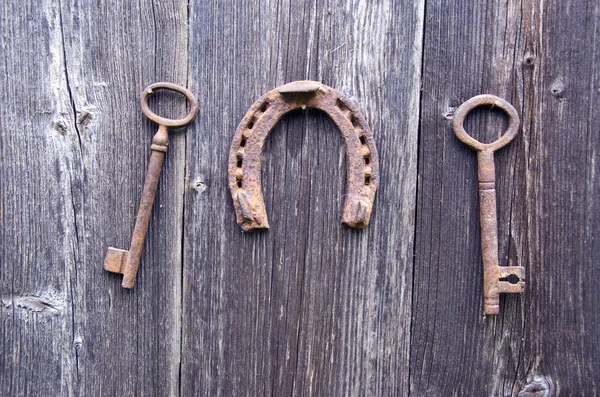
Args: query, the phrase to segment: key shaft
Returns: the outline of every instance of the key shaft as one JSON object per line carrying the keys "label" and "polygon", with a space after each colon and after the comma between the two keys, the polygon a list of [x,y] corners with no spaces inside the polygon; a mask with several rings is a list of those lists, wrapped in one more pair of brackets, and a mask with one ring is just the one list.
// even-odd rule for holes
{"label": "key shaft", "polygon": [[[129,250],[125,251],[110,247],[105,262],[105,269],[114,272],[123,273],[122,287],[130,289],[134,287],[136,277],[140,262],[144,244],[148,229],[161,171],[165,156],[168,149],[168,132],[166,126],[160,126],[152,141],[151,154],[143,188],[142,195],[139,207]],[[111,251],[116,251],[111,254]]]}
{"label": "key shaft", "polygon": [[133,288],[135,281],[149,224],[162,167],[166,153],[168,149],[168,132],[166,126],[160,126],[152,141],[151,154],[145,180],[140,204],[137,216],[128,257],[124,268],[122,286],[125,288]]}
{"label": "key shaft", "polygon": [[478,169],[479,191],[481,241],[483,266],[484,302],[484,314],[497,314],[499,311],[499,297],[498,284],[500,276],[500,272],[498,264],[498,246],[496,200],[494,155],[492,150],[478,152]]}

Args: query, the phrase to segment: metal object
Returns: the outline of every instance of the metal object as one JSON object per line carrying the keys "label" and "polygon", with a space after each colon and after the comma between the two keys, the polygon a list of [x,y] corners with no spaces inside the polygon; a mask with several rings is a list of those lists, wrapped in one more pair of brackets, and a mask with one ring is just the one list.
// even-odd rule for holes
{"label": "metal object", "polygon": [[[520,293],[524,291],[525,285],[525,268],[520,266],[498,266],[498,247],[495,180],[494,152],[511,142],[517,134],[520,123],[519,117],[513,106],[505,100],[492,95],[478,95],[463,103],[456,111],[453,120],[453,128],[458,139],[477,152],[480,208],[481,239],[484,274],[484,315],[497,315],[499,311],[499,293]],[[488,144],[481,143],[468,135],[463,126],[465,118],[472,109],[484,105],[489,105],[493,108],[501,109],[507,114],[509,121],[508,130],[497,140]]]}
{"label": "metal object", "polygon": [[379,167],[377,151],[372,133],[366,121],[351,101],[338,91],[321,83],[312,81],[296,81],[284,85],[269,92],[254,103],[239,124],[231,145],[228,170],[229,174],[229,185],[234,203],[238,223],[244,231],[263,229],[269,228],[261,185],[261,172],[262,150],[266,139],[273,128],[286,113],[296,109],[316,108],[328,114],[339,129],[345,147],[347,170],[346,197],[342,218],[343,223],[354,228],[365,228],[369,222],[375,194],[379,180]]}
{"label": "metal object", "polygon": [[[123,274],[122,287],[130,289],[134,287],[136,277],[147,232],[160,174],[165,155],[168,149],[168,127],[178,128],[188,125],[195,119],[198,111],[198,103],[192,92],[180,86],[171,83],[162,82],[149,85],[141,94],[141,105],[144,115],[159,125],[158,130],[152,139],[151,154],[145,180],[139,209],[129,251],[109,247],[105,259],[104,268],[108,271]],[[148,105],[148,96],[161,89],[173,91],[185,95],[190,105],[190,110],[186,117],[182,119],[174,120],[161,117],[152,112]]]}

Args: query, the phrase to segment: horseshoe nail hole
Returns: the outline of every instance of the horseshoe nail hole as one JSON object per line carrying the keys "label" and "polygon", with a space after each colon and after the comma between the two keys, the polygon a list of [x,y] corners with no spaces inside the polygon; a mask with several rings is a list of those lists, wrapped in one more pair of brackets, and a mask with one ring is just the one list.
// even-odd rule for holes
{"label": "horseshoe nail hole", "polygon": [[503,278],[500,278],[499,281],[506,281],[514,285],[519,283],[520,279],[517,275],[513,274],[512,274],[507,277]]}
{"label": "horseshoe nail hole", "polygon": [[243,160],[242,158],[238,158],[237,161],[237,168],[241,168],[242,166]]}
{"label": "horseshoe nail hole", "polygon": [[351,120],[353,126],[357,126],[358,125],[358,121],[356,117],[352,117]]}
{"label": "horseshoe nail hole", "polygon": [[364,136],[360,136],[360,138],[359,138],[362,145],[366,145],[367,142],[366,137],[367,136],[362,135]]}
{"label": "horseshoe nail hole", "polygon": [[370,163],[370,156],[365,156],[364,159],[365,165],[369,165]]}
{"label": "horseshoe nail hole", "polygon": [[337,99],[336,104],[340,110],[344,110],[346,109],[346,105],[340,100],[342,99]]}
{"label": "horseshoe nail hole", "polygon": [[254,122],[252,121],[248,124],[247,128],[250,129],[252,129],[254,125]]}
{"label": "horseshoe nail hole", "polygon": [[243,180],[239,179],[237,181],[237,186],[238,188],[242,188],[242,181]]}
{"label": "horseshoe nail hole", "polygon": [[267,109],[268,105],[266,102],[265,105],[264,103],[260,109],[260,111],[264,113]]}
{"label": "horseshoe nail hole", "polygon": [[364,183],[366,186],[370,185],[371,181],[371,176],[369,175],[365,175],[364,182]]}
{"label": "horseshoe nail hole", "polygon": [[243,135],[240,143],[240,144],[241,147],[245,147],[246,143],[246,139],[248,139],[244,136]]}

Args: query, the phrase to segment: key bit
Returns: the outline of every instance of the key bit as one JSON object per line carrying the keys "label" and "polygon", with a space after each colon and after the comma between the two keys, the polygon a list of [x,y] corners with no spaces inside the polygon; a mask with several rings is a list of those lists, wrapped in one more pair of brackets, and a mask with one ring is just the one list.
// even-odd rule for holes
{"label": "key bit", "polygon": [[[520,266],[498,266],[498,246],[495,177],[494,152],[511,142],[517,134],[520,123],[519,117],[513,106],[503,99],[492,95],[480,95],[470,99],[464,103],[456,110],[453,120],[453,128],[458,139],[477,152],[480,210],[481,239],[484,276],[484,315],[497,315],[499,311],[499,293],[520,293],[524,291],[525,285],[525,268]],[[477,107],[487,105],[504,110],[509,119],[509,125],[507,131],[497,140],[488,144],[481,143],[468,135],[463,126],[466,117],[470,111]]]}
{"label": "key bit", "polygon": [[[193,122],[198,112],[198,104],[194,95],[187,89],[171,83],[162,82],[149,85],[141,94],[141,102],[142,112],[150,119],[160,125],[152,140],[151,151],[149,163],[130,247],[128,251],[111,247],[107,251],[104,264],[105,270],[123,274],[122,287],[130,289],[134,287],[136,277],[148,228],[161,170],[165,155],[168,149],[168,127],[176,128],[186,126]],[[190,110],[186,117],[182,119],[174,120],[161,117],[152,112],[148,105],[148,96],[161,89],[173,91],[185,95],[190,105]]]}

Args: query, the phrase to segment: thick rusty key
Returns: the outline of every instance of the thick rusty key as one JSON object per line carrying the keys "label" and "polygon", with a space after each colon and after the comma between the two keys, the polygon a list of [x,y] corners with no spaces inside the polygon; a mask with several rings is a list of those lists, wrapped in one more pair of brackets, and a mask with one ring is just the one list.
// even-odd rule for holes
{"label": "thick rusty key", "polygon": [[[498,266],[498,246],[496,204],[494,152],[512,141],[517,134],[520,122],[518,114],[512,105],[506,101],[493,95],[478,95],[463,103],[456,111],[453,120],[453,128],[458,139],[477,152],[480,208],[481,239],[484,274],[484,315],[497,315],[499,311],[499,293],[520,293],[524,291],[525,285],[525,268],[520,266]],[[463,126],[465,118],[472,109],[484,105],[489,105],[493,108],[501,109],[507,114],[509,121],[508,129],[497,141],[487,144],[481,143],[468,135]]]}
{"label": "thick rusty key", "polygon": [[[162,166],[168,147],[168,127],[176,128],[188,125],[194,120],[198,111],[198,105],[195,96],[188,90],[172,83],[160,82],[149,86],[141,93],[141,105],[144,115],[159,125],[158,130],[152,139],[151,154],[145,180],[140,204],[129,251],[109,247],[106,254],[104,266],[107,271],[123,274],[122,287],[130,289],[134,287],[136,277],[147,232],[158,183]],[[190,105],[190,110],[186,117],[182,119],[174,120],[161,117],[152,112],[148,105],[148,96],[160,89],[173,91],[185,95]]]}

